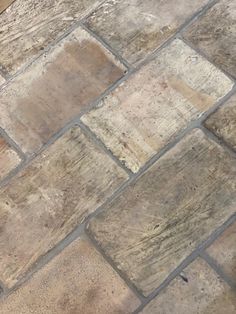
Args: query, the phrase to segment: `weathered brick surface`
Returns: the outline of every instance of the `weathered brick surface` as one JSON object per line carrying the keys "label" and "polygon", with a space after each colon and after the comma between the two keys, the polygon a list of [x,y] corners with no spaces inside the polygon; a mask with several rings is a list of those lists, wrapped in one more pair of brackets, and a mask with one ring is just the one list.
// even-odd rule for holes
{"label": "weathered brick surface", "polygon": [[[21,161],[18,155],[6,142],[1,136],[0,139],[0,180],[1,180],[12,170],[18,165],[19,165],[20,161]],[[1,221],[0,223],[1,225]]]}
{"label": "weathered brick surface", "polygon": [[234,95],[222,106],[213,114],[207,119],[205,123],[206,127],[216,134],[219,138],[223,139],[226,143],[234,149],[236,150],[236,95]]}
{"label": "weathered brick surface", "polygon": [[210,256],[214,258],[217,263],[228,276],[234,281],[236,286],[236,223],[235,223],[227,229],[226,230],[208,249],[207,251]]}
{"label": "weathered brick surface", "polygon": [[90,141],[77,127],[69,131],[62,138],[57,141],[39,158],[17,176],[0,194],[0,228],[1,232],[0,249],[1,254],[0,263],[0,280],[10,287],[14,285],[19,277],[25,273],[39,257],[55,246],[58,242],[64,238],[81,222],[110,196],[119,185],[126,180],[127,176],[116,164]]}
{"label": "weathered brick surface", "polygon": [[204,52],[207,56],[221,68],[236,78],[236,44],[235,46],[236,38],[236,4],[235,0],[223,0],[218,3],[210,10],[206,12],[203,16],[193,23],[193,24],[185,33],[185,37]]}
{"label": "weathered brick surface", "polygon": [[103,249],[113,260],[116,264],[146,296],[160,285],[175,268],[203,241],[218,227],[222,225],[235,211],[236,205],[236,190],[235,186],[236,160],[219,146],[205,137],[200,130],[195,130],[161,158],[135,183],[128,188],[120,197],[115,200],[100,214],[89,223],[89,231]]}
{"label": "weathered brick surface", "polygon": [[81,1],[73,0],[42,0],[38,1],[26,0],[17,0],[1,15],[0,22],[0,45],[1,49],[0,60],[0,64],[5,71],[12,74],[28,62],[38,55],[40,51],[64,34],[67,29],[77,20],[89,13],[94,8],[99,4],[100,0],[85,0]]}
{"label": "weathered brick surface", "polygon": [[205,60],[194,51],[179,40],[175,40],[172,44],[162,50],[158,57],[131,77],[99,104],[97,109],[94,110],[82,117],[82,121],[89,126],[92,131],[101,139],[110,150],[134,172],[138,171],[141,166],[151,157],[173,139],[180,130],[184,129],[191,120],[195,119],[212,106],[218,100],[231,90],[233,84],[226,76]]}
{"label": "weathered brick surface", "polygon": [[25,72],[19,76],[0,93],[0,124],[23,150],[25,152],[30,153],[34,152],[47,142],[52,135],[63,127],[67,122],[80,113],[83,108],[94,100],[112,84],[123,75],[123,67],[116,63],[112,55],[84,30],[78,28],[68,37],[64,40],[48,54],[42,57]]}
{"label": "weathered brick surface", "polygon": [[111,0],[107,1],[96,10],[87,21],[87,26],[103,38],[119,53],[127,60],[131,63],[137,63],[143,59],[161,45],[177,31],[180,26],[198,10],[207,3],[207,0],[197,0],[193,1],[175,0],[177,1],[169,0],[164,1],[158,0],[148,0],[144,1],[140,0]]}
{"label": "weathered brick surface", "polygon": [[15,292],[6,300],[0,301],[1,313],[8,314],[43,314],[112,314],[125,314],[132,313],[139,304],[138,300],[114,271],[86,240],[79,239],[68,247],[52,261],[41,270],[33,276],[33,278],[20,289]]}
{"label": "weathered brick surface", "polygon": [[223,314],[221,313],[232,314],[236,312],[236,292],[230,289],[216,273],[202,260],[198,259],[187,267],[183,272],[186,282],[182,278],[178,277],[149,304],[142,312],[142,314],[152,314],[156,313],[161,314],[183,314],[187,313],[196,314]]}

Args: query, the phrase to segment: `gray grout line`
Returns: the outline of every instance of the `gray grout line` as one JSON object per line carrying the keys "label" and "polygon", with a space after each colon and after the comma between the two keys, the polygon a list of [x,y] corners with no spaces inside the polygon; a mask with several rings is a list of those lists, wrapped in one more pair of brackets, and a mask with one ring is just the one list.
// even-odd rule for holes
{"label": "gray grout line", "polygon": [[229,73],[224,70],[225,69],[220,68],[220,66],[210,59],[203,51],[193,44],[189,40],[184,37],[184,34],[181,34],[177,37],[180,39],[187,45],[210,63],[216,68],[220,71],[229,79],[234,83],[236,82],[236,79]]}
{"label": "gray grout line", "polygon": [[102,38],[99,36],[93,31],[84,24],[82,23],[84,22],[80,22],[79,25],[92,36],[101,44],[117,58],[128,70],[132,70],[133,68],[134,67],[130,64],[115,50]]}
{"label": "gray grout line", "polygon": [[236,221],[236,213],[235,213],[222,225],[218,228],[203,242],[175,269],[160,286],[156,289],[147,297],[145,301],[138,309],[133,312],[133,314],[137,314],[138,313],[148,304],[154,299],[158,296],[158,294],[168,286],[173,279],[174,279],[189,265],[198,257],[202,257],[202,252],[214,242],[226,229]]}
{"label": "gray grout line", "polygon": [[204,251],[200,253],[201,258],[205,260],[212,269],[228,284],[231,288],[236,289],[236,283],[222,270],[221,266],[217,264],[217,262],[206,252]]}
{"label": "gray grout line", "polygon": [[138,63],[134,69],[135,72],[155,59],[163,49],[169,45],[177,38],[179,38],[179,36],[192,22],[194,20],[198,18],[204,14],[208,10],[218,2],[220,1],[218,0],[210,0],[206,5],[201,8],[186,20],[178,29],[175,33],[171,36],[161,45],[152,52],[143,60]]}
{"label": "gray grout line", "polygon": [[[58,44],[68,36],[76,29],[81,26],[81,22],[79,22],[85,18],[85,16],[82,16],[82,17],[75,21],[71,23],[71,25],[65,30],[63,34],[54,40],[49,44],[41,51],[31,59],[27,62],[18,70],[13,74],[12,75],[7,73],[2,69],[0,71],[4,74],[4,78],[7,80],[0,87],[0,91],[7,86],[10,82],[21,74],[25,72],[29,67],[38,61],[43,55],[48,54],[51,50],[55,49]],[[93,12],[101,5],[107,0],[104,0],[99,3],[97,8],[91,8],[91,9],[90,13],[89,11],[86,16],[90,15]],[[2,66],[0,63],[0,69]]]}
{"label": "gray grout line", "polygon": [[112,153],[99,138],[97,138],[95,134],[80,120],[77,123],[79,126],[84,132],[93,142],[94,143],[96,143],[98,147],[100,147],[104,153],[110,157],[115,163],[127,173],[129,177],[133,175],[132,171],[130,170],[126,167],[124,165],[119,159],[112,154]]}
{"label": "gray grout line", "polygon": [[105,253],[102,249],[94,239],[89,233],[88,230],[85,230],[85,235],[90,243],[94,246],[97,251],[104,259],[114,270],[122,279],[125,283],[127,287],[131,290],[140,301],[142,304],[146,300],[138,290],[134,284],[124,275],[122,271],[119,270],[111,258],[105,254]]}
{"label": "gray grout line", "polygon": [[18,155],[22,161],[25,161],[26,160],[26,156],[20,148],[12,139],[5,131],[5,130],[0,127],[0,136],[2,136],[2,137],[8,144]]}
{"label": "gray grout line", "polygon": [[[230,93],[225,96],[223,101],[221,101],[211,109],[197,121],[193,121],[184,131],[177,135],[177,139],[168,145],[159,153],[146,163],[137,174],[132,174],[129,179],[118,189],[113,194],[110,198],[92,214],[88,216],[84,223],[75,228],[69,235],[41,258],[34,266],[31,271],[27,273],[23,279],[19,281],[16,287],[20,287],[21,283],[29,279],[31,275],[47,263],[64,249],[68,245],[81,235],[83,234],[85,225],[91,218],[96,216],[105,206],[116,199],[130,184],[143,175],[145,171],[163,155],[180,141],[191,129],[199,126],[206,117],[224,103],[225,99],[228,99]],[[90,30],[90,34],[102,43],[107,49],[111,51],[113,55],[125,65],[129,67],[128,73],[111,86],[90,105],[77,117],[68,123],[50,139],[48,143],[41,148],[38,152],[25,163],[27,165],[39,154],[65,133],[66,130],[78,123],[78,119],[85,113],[92,109],[107,95],[123,82],[127,80],[130,76],[137,71],[144,65],[156,57],[159,51],[168,45],[182,32],[184,28],[188,26],[192,21],[202,15],[208,9],[219,1],[211,1],[193,16],[180,28],[178,32],[157,49],[134,69],[117,53],[108,45]],[[15,77],[26,70],[29,66],[35,62],[44,54],[52,49],[75,29],[81,25],[81,21],[78,21],[69,28],[62,36],[51,43],[42,53],[32,60],[13,76],[10,79],[7,84],[3,84],[3,88]],[[86,128],[86,132],[89,132],[94,141],[107,152],[111,158],[111,153],[107,151],[105,145],[99,141],[93,133]],[[191,259],[197,254],[197,250],[195,253],[193,252],[186,262],[190,263]],[[169,283],[171,281],[173,276],[177,276],[180,273],[176,271],[176,275],[174,272],[170,276]],[[155,293],[159,294],[160,287],[150,296],[153,298]],[[151,300],[150,297],[145,299],[145,301],[149,300],[147,303]],[[117,161],[116,157],[113,156],[113,160]],[[85,24],[82,28],[86,29]],[[97,6],[99,7],[104,1]],[[227,223],[220,228],[222,229]],[[144,300],[141,295],[140,299]],[[183,262],[183,263],[182,267],[186,264]],[[81,122],[79,122],[81,128]],[[181,269],[180,265],[178,269]],[[92,13],[90,12],[88,16]]]}
{"label": "gray grout line", "polygon": [[32,275],[39,271],[41,269],[51,261],[57,256],[67,247],[74,241],[80,237],[83,236],[84,232],[84,223],[82,223],[77,227],[62,240],[57,244],[49,251],[38,259],[24,275],[22,276],[14,287],[9,289],[8,288],[3,286],[4,288],[4,292],[2,296],[0,293],[0,299],[7,296],[18,289],[32,277]]}

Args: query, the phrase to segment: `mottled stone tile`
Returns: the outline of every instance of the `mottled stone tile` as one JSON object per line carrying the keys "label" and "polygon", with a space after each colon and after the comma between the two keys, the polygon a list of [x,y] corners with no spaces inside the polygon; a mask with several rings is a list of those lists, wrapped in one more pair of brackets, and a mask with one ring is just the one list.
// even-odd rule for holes
{"label": "mottled stone tile", "polygon": [[170,285],[164,290],[152,301],[144,309],[141,313],[144,314],[152,314],[156,313],[161,314],[183,314],[187,313],[196,314],[232,314],[236,312],[236,292],[230,289],[214,271],[202,260],[198,259],[191,264],[185,269],[183,274],[186,279],[184,280],[180,277],[178,277],[170,283]]}
{"label": "mottled stone tile", "polygon": [[48,141],[50,137],[63,127],[66,123],[79,114],[83,108],[94,100],[113,83],[122,77],[124,69],[121,64],[116,62],[114,58],[105,48],[86,32],[79,27],[68,37],[48,53],[44,55],[25,72],[20,75],[3,90],[0,95],[0,124],[6,131],[22,149],[25,153],[32,153],[36,151],[44,144]]}
{"label": "mottled stone tile", "polygon": [[230,278],[236,282],[236,223],[235,223],[229,227],[208,249],[207,251],[210,256],[214,258],[217,263],[229,277]]}
{"label": "mottled stone tile", "polygon": [[213,104],[231,90],[233,83],[227,77],[180,40],[176,40],[162,51],[157,58],[137,72],[102,101],[95,110],[83,116],[82,120],[128,168],[135,172],[162,148],[173,140],[178,132],[185,128],[190,121],[195,119],[210,108]]}
{"label": "mottled stone tile", "polygon": [[0,64],[5,72],[12,74],[34,58],[45,48],[54,41],[60,38],[71,25],[94,9],[102,1],[96,0],[85,0],[81,1],[73,0],[49,0],[51,1],[45,0],[36,1],[30,0],[17,0],[4,12],[2,13],[0,21],[0,45],[1,49],[0,60]]}
{"label": "mottled stone tile", "polygon": [[7,314],[11,314],[15,313],[20,314],[77,314],[81,313],[88,314],[114,314],[125,314],[132,313],[140,303],[135,296],[128,288],[123,281],[87,241],[83,239],[78,239],[63,251],[41,270],[37,273],[22,287],[7,298],[1,300],[0,304],[2,313]]}
{"label": "mottled stone tile", "polygon": [[134,64],[142,60],[157,48],[159,47],[176,32],[181,25],[203,6],[207,3],[207,0],[186,1],[182,0],[173,1],[171,0],[164,1],[160,0],[109,0],[99,7],[86,21],[86,25],[104,39],[108,43],[129,62]]}
{"label": "mottled stone tile", "polygon": [[8,145],[4,139],[0,136],[0,180],[1,180],[12,170],[17,166],[18,166],[21,160],[17,153]]}
{"label": "mottled stone tile", "polygon": [[0,3],[0,13],[1,13],[11,5],[15,0],[1,0]]}
{"label": "mottled stone tile", "polygon": [[206,127],[216,134],[219,138],[223,139],[226,143],[234,149],[236,150],[236,95],[234,95],[222,106],[213,114],[206,120],[205,125]]}
{"label": "mottled stone tile", "polygon": [[21,276],[36,262],[39,257],[47,252],[63,239],[91,213],[105,201],[127,178],[126,173],[121,169],[106,155],[91,142],[79,129],[75,128],[69,131],[15,178],[0,193],[0,228],[1,232],[0,243],[0,280],[10,287],[14,285]]}
{"label": "mottled stone tile", "polygon": [[184,37],[190,41],[197,47],[203,51],[210,59],[222,69],[226,71],[233,76],[236,77],[236,4],[235,0],[222,0],[205,13],[205,14],[194,22],[186,31]]}
{"label": "mottled stone tile", "polygon": [[175,268],[199,245],[210,236],[213,231],[224,223],[236,210],[236,160],[221,147],[209,139],[199,130],[195,130],[157,161],[138,181],[134,183],[120,196],[115,200],[101,213],[90,221],[88,230],[105,252],[114,262],[117,266],[137,287],[146,296],[160,285]]}

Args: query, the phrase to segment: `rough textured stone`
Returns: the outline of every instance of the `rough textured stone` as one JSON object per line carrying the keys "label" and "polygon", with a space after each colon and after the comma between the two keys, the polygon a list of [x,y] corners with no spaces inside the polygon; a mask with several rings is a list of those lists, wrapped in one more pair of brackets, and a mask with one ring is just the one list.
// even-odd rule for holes
{"label": "rough textured stone", "polygon": [[107,50],[85,31],[79,28],[63,41],[29,68],[27,71],[20,75],[0,93],[0,107],[1,113],[0,120],[0,124],[6,131],[24,151],[30,153],[34,152],[42,146],[56,132],[64,126],[67,122],[80,113],[85,106],[95,99],[113,83],[123,75],[124,68],[119,64],[116,65],[114,57]]}
{"label": "rough textured stone", "polygon": [[186,137],[151,167],[137,182],[132,184],[123,194],[116,199],[101,213],[95,218],[91,220],[88,230],[105,252],[142,292],[147,295],[160,285],[163,281],[181,262],[217,228],[223,224],[235,211],[236,205],[236,189],[235,185],[236,169],[236,160],[219,146],[206,137],[200,130],[195,130]]}
{"label": "rough textured stone", "polygon": [[207,3],[207,0],[197,0],[193,1],[175,0],[148,0],[144,1],[140,0],[109,0],[99,7],[91,16],[87,21],[87,26],[102,37],[119,53],[127,60],[131,63],[136,63],[140,61],[170,38],[186,20],[204,5]]}
{"label": "rough textured stone", "polygon": [[214,244],[209,247],[207,251],[210,256],[211,256],[216,260],[217,264],[221,266],[223,270],[230,278],[236,282],[236,223],[235,223],[227,229],[214,243]]}
{"label": "rough textured stone", "polygon": [[144,314],[152,314],[156,313],[161,314],[183,314],[187,313],[196,314],[232,314],[236,312],[236,292],[230,289],[205,262],[199,259],[186,268],[183,275],[186,279],[184,280],[179,276],[147,306],[142,312]]}
{"label": "rough textured stone", "polygon": [[236,150],[236,95],[234,95],[219,109],[213,114],[209,117],[205,123],[205,126],[226,142],[227,142],[229,146]]}
{"label": "rough textured stone", "polygon": [[90,141],[78,128],[70,131],[56,142],[40,157],[14,179],[0,194],[0,228],[1,232],[0,243],[0,279],[9,287],[14,285],[19,277],[27,271],[38,258],[52,248],[67,235],[92,212],[105,201],[120,184],[125,181],[127,175],[107,156]]}
{"label": "rough textured stone", "polygon": [[29,282],[6,299],[4,299],[0,302],[1,312],[5,314],[11,314],[15,313],[20,314],[77,314],[81,313],[92,314],[124,314],[132,313],[139,304],[138,300],[121,279],[86,240],[79,239],[64,250],[60,255],[55,258],[45,267],[33,276]]}
{"label": "rough textured stone", "polygon": [[15,0],[1,0],[0,3],[0,13],[1,13],[11,5]]}
{"label": "rough textured stone", "polygon": [[231,90],[233,84],[227,77],[180,40],[175,40],[171,45],[161,51],[157,58],[132,76],[98,105],[98,108],[83,116],[82,121],[90,127],[90,128],[121,161],[134,172],[138,171],[141,166],[152,156],[171,141],[180,130],[185,128],[190,121],[196,118],[211,107],[214,103]]}
{"label": "rough textured stone", "polygon": [[18,155],[6,142],[1,136],[0,139],[0,180],[1,180],[12,170],[20,163],[20,159]]}
{"label": "rough textured stone", "polygon": [[0,48],[1,46],[0,63],[4,71],[12,74],[28,62],[38,55],[40,51],[64,34],[67,29],[77,20],[87,14],[99,4],[100,0],[85,0],[81,1],[73,0],[42,0],[38,1],[26,0],[17,0],[1,15],[0,24]]}
{"label": "rough textured stone", "polygon": [[186,31],[184,36],[196,46],[202,50],[207,56],[221,68],[229,73],[233,76],[236,77],[236,4],[236,0],[222,0],[211,9],[208,11],[190,27]]}
{"label": "rough textured stone", "polygon": [[5,81],[5,80],[0,74],[0,85],[2,85]]}

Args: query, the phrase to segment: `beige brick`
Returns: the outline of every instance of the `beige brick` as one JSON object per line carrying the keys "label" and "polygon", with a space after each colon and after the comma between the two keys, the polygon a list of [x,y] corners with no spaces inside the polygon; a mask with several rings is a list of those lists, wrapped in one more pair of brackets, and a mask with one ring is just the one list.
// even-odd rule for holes
{"label": "beige brick", "polygon": [[209,10],[200,18],[195,21],[186,31],[184,37],[190,41],[197,47],[203,51],[206,55],[222,69],[226,71],[233,76],[236,77],[236,44],[235,46],[236,38],[236,4],[235,0],[222,0]]}
{"label": "beige brick", "polygon": [[15,0],[1,0],[0,3],[0,13],[1,13],[11,5]]}
{"label": "beige brick", "polygon": [[213,104],[231,90],[233,84],[227,77],[180,40],[175,40],[171,45],[162,50],[158,57],[131,77],[100,103],[96,109],[83,116],[82,120],[105,144],[128,168],[135,172],[156,153],[175,138],[178,133],[187,126],[189,122],[195,119],[210,108]]}
{"label": "beige brick", "polygon": [[[96,0],[85,0],[81,1],[73,0],[49,0],[42,0],[38,1],[30,0],[17,0],[1,15],[0,24],[1,33],[0,34],[0,45],[1,49],[0,60],[0,64],[6,72],[13,74],[27,63],[31,61],[39,54],[41,50],[45,48],[56,40],[60,38],[71,25],[94,9],[102,1]],[[13,1],[0,0],[3,2],[11,2]]]}
{"label": "beige brick", "polygon": [[188,282],[185,282],[182,278],[178,277],[148,305],[141,313],[144,314],[152,314],[156,313],[161,314],[183,314],[187,313],[196,314],[232,314],[236,312],[236,295],[235,291],[231,290],[204,261],[198,259],[187,267],[184,272],[184,276]]}
{"label": "beige brick", "polygon": [[0,95],[0,107],[1,113],[0,120],[0,124],[23,150],[24,152],[31,153],[37,151],[50,137],[64,126],[69,121],[80,113],[83,108],[94,100],[112,84],[122,76],[124,68],[119,64],[116,63],[112,55],[100,44],[86,32],[80,28],[78,28],[55,48],[41,58],[24,73],[20,75],[3,90]]}
{"label": "beige brick", "polygon": [[208,249],[207,251],[210,256],[214,258],[217,263],[229,277],[230,278],[236,282],[236,223],[235,223],[227,229]]}
{"label": "beige brick", "polygon": [[236,167],[236,160],[219,146],[206,137],[200,130],[195,130],[156,162],[138,181],[134,183],[120,196],[115,200],[101,213],[90,221],[88,230],[104,251],[114,262],[121,271],[146,295],[150,293],[161,284],[174,269],[199,245],[205,240],[235,212],[236,204],[236,189],[235,185]]}
{"label": "beige brick", "polygon": [[1,254],[0,265],[0,280],[10,287],[14,285],[21,276],[27,272],[39,257],[55,246],[59,241],[63,239],[79,224],[100,205],[126,180],[127,176],[122,170],[87,138],[79,129],[75,128],[69,131],[28,167],[12,180],[8,186],[1,191],[0,198],[0,227],[1,233],[0,250]]}
{"label": "beige brick", "polygon": [[216,134],[219,138],[223,139],[226,143],[234,149],[236,150],[236,95],[234,95],[222,106],[213,114],[206,120],[205,125],[206,127]]}
{"label": "beige brick", "polygon": [[0,180],[1,180],[12,170],[18,165],[19,165],[20,161],[21,161],[18,155],[6,142],[1,136],[0,139]]}
{"label": "beige brick", "polygon": [[140,0],[111,0],[107,1],[96,10],[87,21],[87,26],[97,33],[128,61],[134,64],[142,60],[160,46],[176,32],[182,24],[192,16],[198,10],[207,3],[207,0],[197,0],[193,1],[175,0],[177,1],[168,0],[164,1],[160,0],[148,0],[144,1]]}
{"label": "beige brick", "polygon": [[55,258],[45,267],[33,276],[29,282],[6,299],[2,299],[0,303],[2,313],[7,314],[11,314],[15,313],[20,314],[83,314],[124,314],[132,313],[139,304],[138,300],[121,279],[86,240],[78,239]]}

